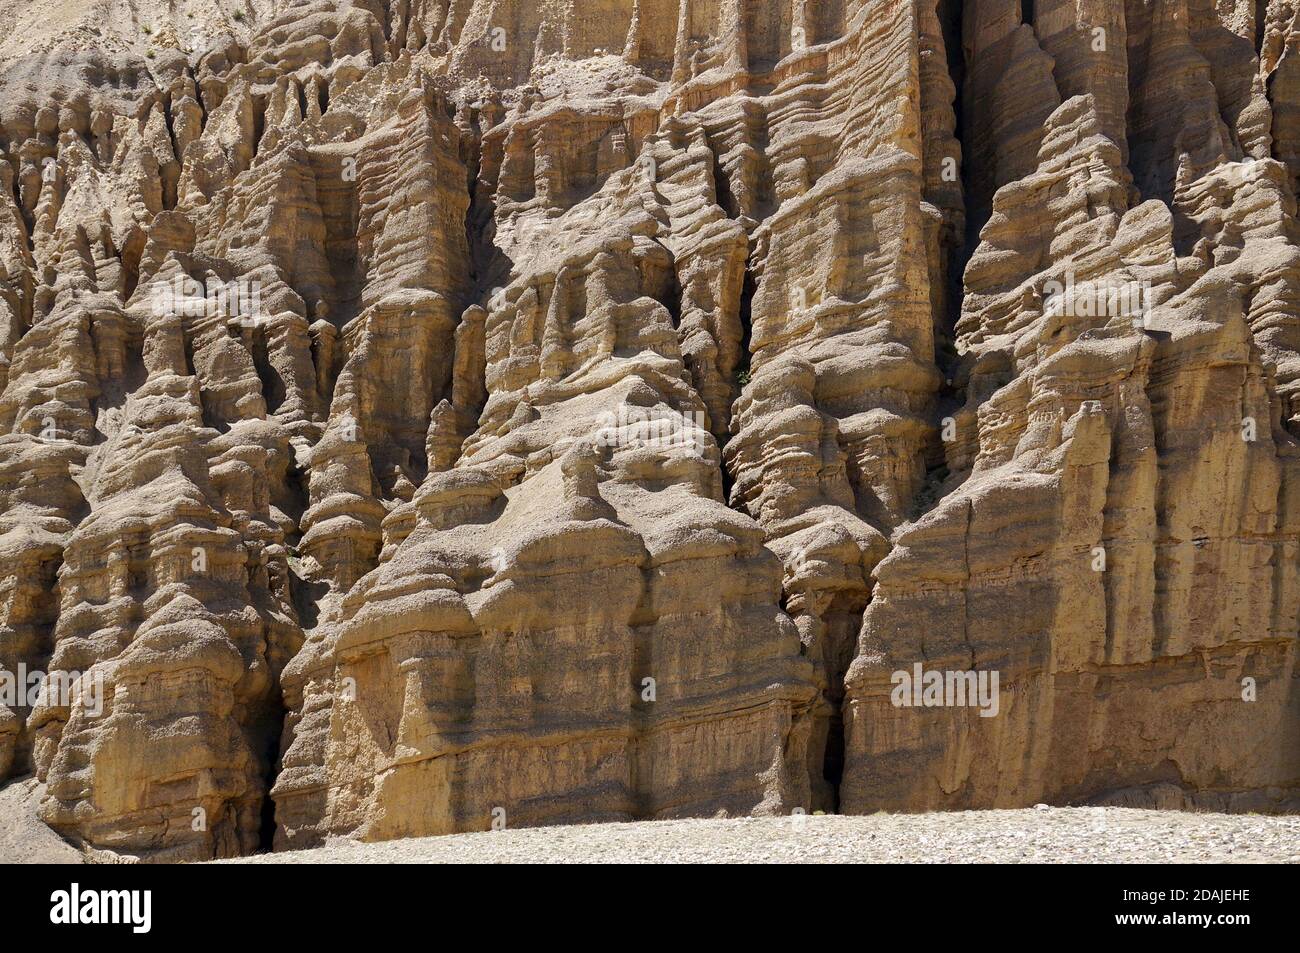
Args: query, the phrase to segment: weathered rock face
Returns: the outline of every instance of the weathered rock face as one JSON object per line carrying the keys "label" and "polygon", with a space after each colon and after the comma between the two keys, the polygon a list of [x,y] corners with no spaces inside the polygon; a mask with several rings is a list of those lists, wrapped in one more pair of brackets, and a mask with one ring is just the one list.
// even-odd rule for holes
{"label": "weathered rock face", "polygon": [[[0,55],[0,673],[51,672],[41,689],[0,696],[0,779],[32,773],[45,784],[44,820],[87,849],[170,861],[310,845],[336,835],[376,839],[545,823],[822,810],[857,812],[1102,801],[1247,810],[1296,808],[1300,799],[1300,443],[1300,92],[1298,15],[1289,2],[990,0],[490,0],[252,2],[197,23],[139,0],[132,23],[75,22]],[[930,696],[926,671],[973,697]],[[13,29],[37,30],[35,7],[22,2]]]}
{"label": "weathered rock face", "polygon": [[[1011,806],[1039,800],[1112,800],[1245,810],[1294,805],[1298,738],[1294,675],[1297,616],[1294,397],[1297,254],[1292,173],[1269,155],[1267,100],[1246,97],[1252,82],[1219,62],[1244,42],[1212,13],[1159,3],[1128,18],[1127,73],[1095,75],[1036,128],[1037,165],[999,188],[966,273],[958,333],[960,406],[952,412],[941,501],[920,520],[899,530],[880,565],[847,684],[848,766],[841,795],[845,809]],[[894,705],[892,673],[918,662],[938,671],[999,671],[1002,691],[997,718],[970,707],[939,707],[921,714]],[[1187,80],[1137,79],[1175,49]],[[1040,97],[1056,102],[1079,87],[1066,71]],[[1092,22],[1079,20],[1070,42],[1092,45]],[[1057,11],[1040,6],[1036,23],[1059,25]],[[1114,126],[1127,98],[1129,125]],[[1056,52],[1058,67],[1081,54]],[[1064,49],[1059,31],[1043,46]]]}

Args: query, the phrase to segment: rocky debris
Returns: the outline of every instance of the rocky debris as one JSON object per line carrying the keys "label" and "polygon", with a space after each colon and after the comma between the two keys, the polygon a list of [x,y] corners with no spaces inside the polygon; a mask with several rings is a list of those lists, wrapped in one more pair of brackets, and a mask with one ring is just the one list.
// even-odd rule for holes
{"label": "rocky debris", "polygon": [[83,854],[58,836],[52,829],[41,820],[38,813],[44,787],[33,778],[14,781],[0,790],[0,862],[8,864],[79,864],[85,862]]}
{"label": "rocky debris", "polygon": [[1021,863],[1300,863],[1296,846],[1300,828],[1295,817],[1246,816],[1111,808],[1057,808],[901,815],[879,813],[863,816],[748,817],[728,820],[704,819],[505,830],[364,844],[340,840],[321,848],[275,854],[261,854],[223,863],[373,864],[378,863],[608,863],[631,864],[682,863],[897,863],[918,864]]}
{"label": "rocky debris", "polygon": [[[1236,811],[1295,809],[1300,767],[1297,450],[1300,403],[1297,24],[1292,4],[1037,0],[621,0],[217,3],[199,19],[145,0],[105,19],[80,0],[63,0],[57,27],[26,1],[5,14],[25,43],[0,45],[0,672],[50,672],[44,689],[0,697],[0,778],[35,775],[43,820],[92,856],[191,861],[279,848],[588,821],[1098,803]],[[939,704],[897,686],[917,666],[978,686],[982,703]]]}

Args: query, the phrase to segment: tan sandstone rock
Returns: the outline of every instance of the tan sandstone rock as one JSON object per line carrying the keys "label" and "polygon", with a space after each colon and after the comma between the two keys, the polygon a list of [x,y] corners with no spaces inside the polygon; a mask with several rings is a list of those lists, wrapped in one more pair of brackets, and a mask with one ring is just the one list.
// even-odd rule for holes
{"label": "tan sandstone rock", "polygon": [[[335,836],[382,839],[564,822],[827,811],[919,810],[1094,802],[1233,810],[1294,810],[1300,781],[1300,575],[1300,229],[1300,23],[1291,1],[1129,0],[493,0],[218,2],[196,18],[156,0],[121,0],[107,17],[85,0],[60,0],[58,18],[25,0],[0,13],[0,666],[51,673],[42,691],[0,697],[0,774],[42,791],[41,818],[92,856],[185,861],[315,845]],[[897,686],[918,670],[997,693],[935,706]]]}

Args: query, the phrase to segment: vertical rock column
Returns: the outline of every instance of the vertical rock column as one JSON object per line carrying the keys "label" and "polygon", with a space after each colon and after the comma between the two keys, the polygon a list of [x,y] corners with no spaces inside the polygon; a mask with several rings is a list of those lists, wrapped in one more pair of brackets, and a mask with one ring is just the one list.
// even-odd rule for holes
{"label": "vertical rock column", "polygon": [[[843,39],[801,53],[808,82],[795,81],[768,105],[770,142],[766,150],[777,208],[754,230],[750,380],[735,405],[725,457],[734,477],[731,502],[758,520],[784,564],[786,597],[825,687],[811,773],[818,808],[833,809],[838,771],[840,685],[850,660],[858,621],[870,593],[869,573],[887,550],[886,534],[906,518],[925,474],[925,454],[934,434],[928,419],[939,377],[935,365],[930,262],[941,272],[938,236],[922,212],[926,190],[921,72],[921,20],[911,4],[861,4]],[[931,30],[927,44],[940,43]]]}
{"label": "vertical rock column", "polygon": [[305,687],[303,707],[275,794],[284,845],[311,844],[331,833],[383,838],[545,823],[785,811],[810,804],[805,764],[813,686],[793,623],[779,608],[779,568],[755,523],[722,504],[720,457],[666,306],[674,264],[637,192],[644,173],[632,168],[612,174],[601,191],[557,216],[546,244],[518,255],[509,283],[490,301],[484,329],[487,401],[478,426],[452,469],[434,469],[415,492],[409,514],[384,523],[393,534],[382,565],[359,581],[343,601],[340,618],[290,666]]}

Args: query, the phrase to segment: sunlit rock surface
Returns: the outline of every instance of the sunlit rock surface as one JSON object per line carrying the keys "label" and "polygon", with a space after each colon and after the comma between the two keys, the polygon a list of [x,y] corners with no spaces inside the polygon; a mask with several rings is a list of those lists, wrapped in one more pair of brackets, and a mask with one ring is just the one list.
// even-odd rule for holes
{"label": "sunlit rock surface", "polygon": [[[149,0],[51,22],[25,0],[0,19],[0,672],[50,672],[43,690],[0,695],[0,778],[33,775],[45,785],[41,818],[92,856],[184,861],[316,845],[333,836],[380,839],[581,821],[1097,803],[1242,811],[1300,807],[1300,703],[1295,670],[1300,603],[1300,246],[1295,193],[1300,177],[1300,25],[1292,3],[1191,0],[630,0],[222,3],[196,18]],[[898,681],[915,667],[997,689],[990,697],[914,705]]]}

